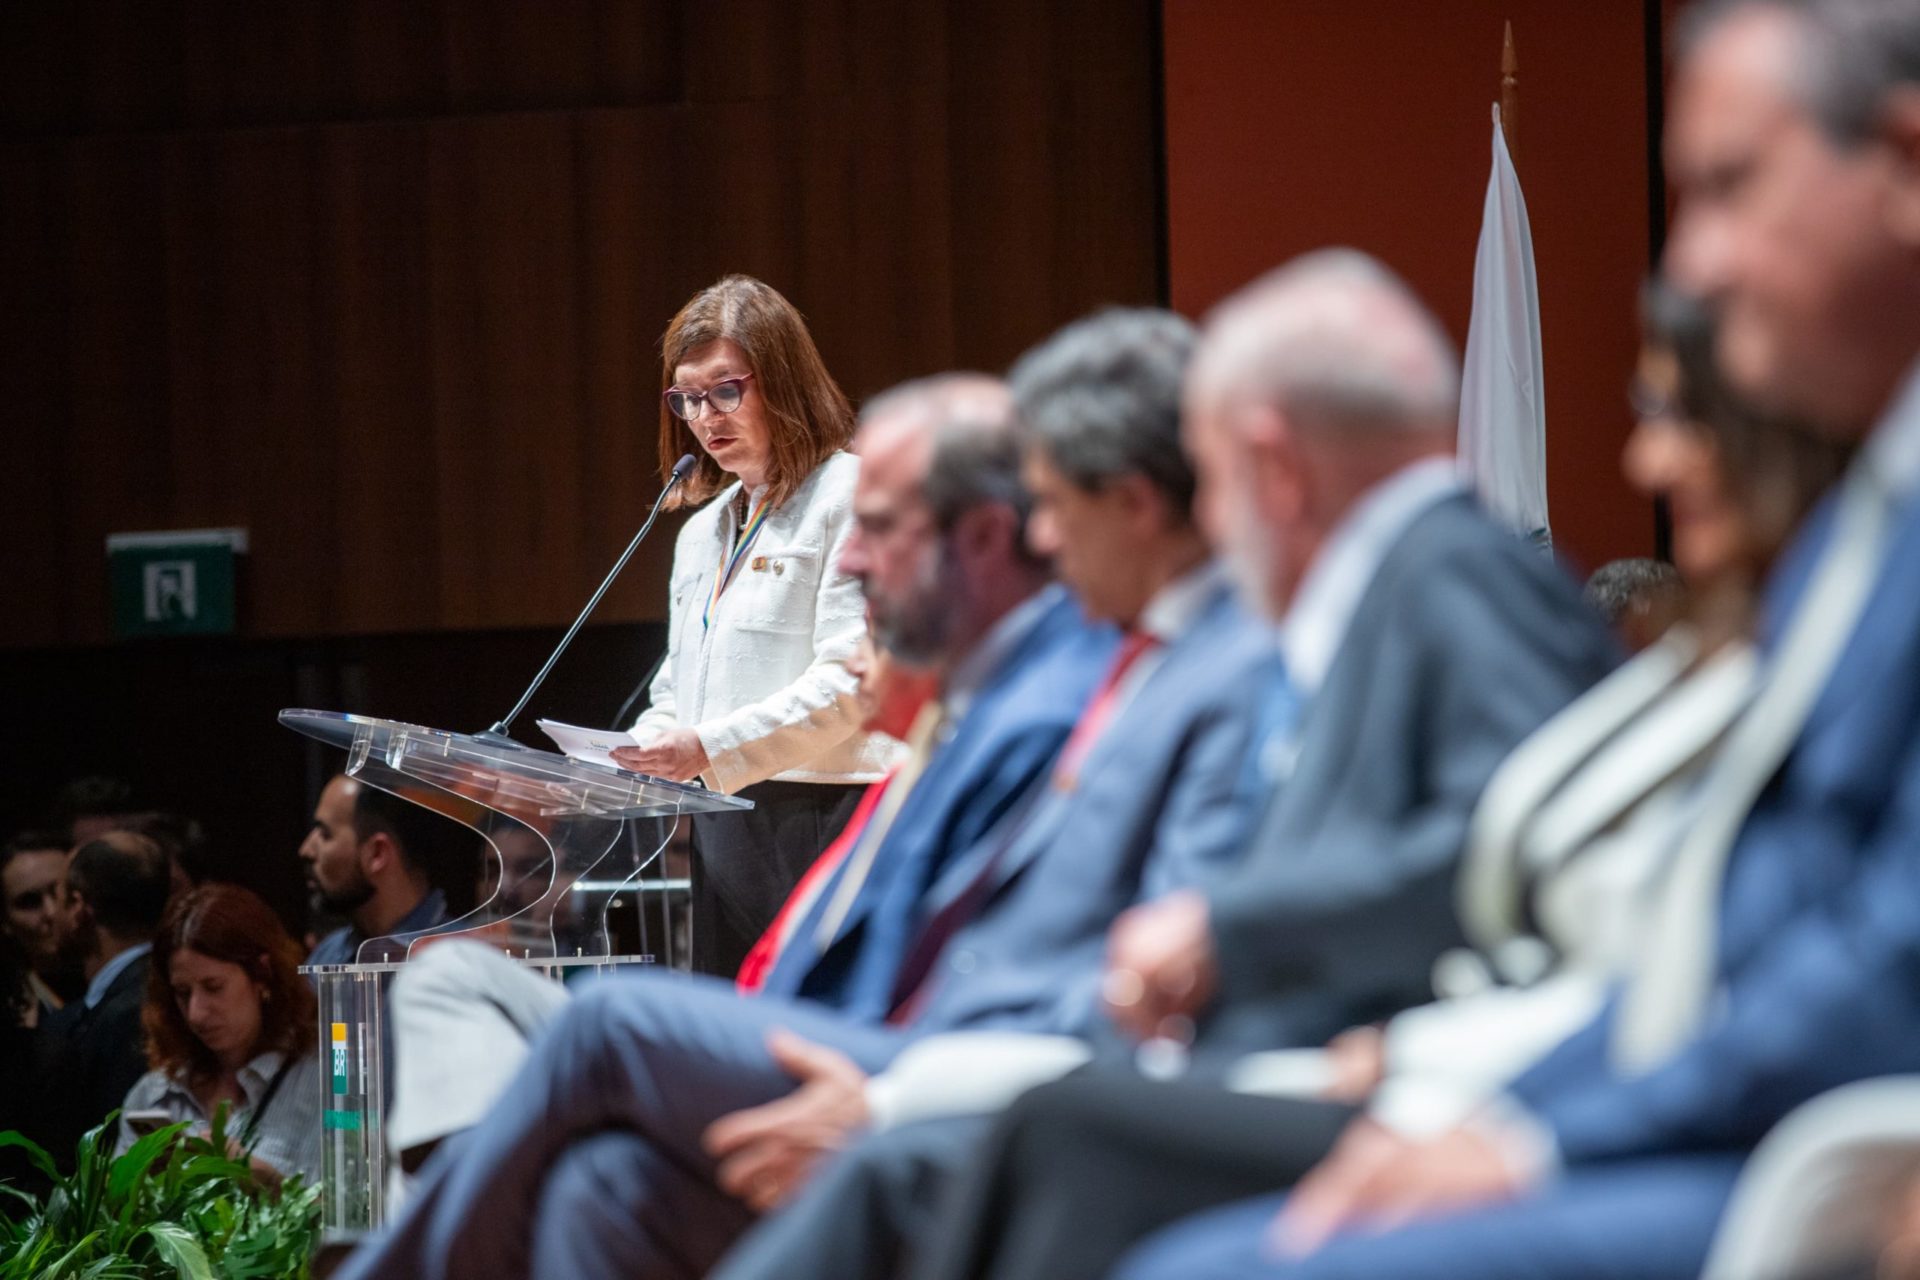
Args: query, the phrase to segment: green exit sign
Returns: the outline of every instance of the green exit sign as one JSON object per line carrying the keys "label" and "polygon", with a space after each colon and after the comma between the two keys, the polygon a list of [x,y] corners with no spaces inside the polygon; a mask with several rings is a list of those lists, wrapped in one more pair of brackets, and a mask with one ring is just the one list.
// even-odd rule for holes
{"label": "green exit sign", "polygon": [[118,638],[171,635],[232,634],[236,625],[236,556],[247,551],[247,530],[237,528],[111,534],[107,539],[113,634]]}

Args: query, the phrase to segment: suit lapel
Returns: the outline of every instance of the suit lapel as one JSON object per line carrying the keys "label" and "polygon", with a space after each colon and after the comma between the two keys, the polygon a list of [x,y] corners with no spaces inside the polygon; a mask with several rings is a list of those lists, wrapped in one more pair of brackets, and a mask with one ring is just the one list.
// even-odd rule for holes
{"label": "suit lapel", "polygon": [[955,788],[978,773],[975,763],[983,748],[991,745],[988,732],[995,727],[995,711],[1005,694],[1008,677],[1019,669],[1041,645],[1050,644],[1057,632],[1078,622],[1078,605],[1063,592],[1015,646],[1003,657],[975,695],[964,718],[938,752],[896,816],[888,842],[881,847],[889,870],[871,875],[848,910],[829,946],[839,944],[871,913],[892,873],[909,872],[931,855],[933,842],[942,837],[948,824],[926,821],[923,815],[941,813],[949,806]]}
{"label": "suit lapel", "polygon": [[1294,755],[1299,765],[1279,789],[1260,825],[1263,832],[1288,825],[1304,809],[1321,810],[1337,778],[1353,763],[1347,759],[1353,749],[1376,664],[1375,656],[1400,593],[1398,584],[1424,557],[1430,527],[1473,515],[1473,501],[1461,494],[1443,498],[1414,519],[1387,551],[1355,608],[1321,687],[1305,699]]}
{"label": "suit lapel", "polygon": [[[967,865],[951,867],[934,889],[935,910],[956,897],[990,868],[995,890],[1012,880],[1049,846],[1078,811],[1080,791],[1059,791],[1050,777],[1001,828],[1012,833],[1003,840],[983,840],[980,856],[967,859]],[[1139,724],[1158,721],[1157,706],[1189,655],[1213,643],[1223,620],[1231,616],[1231,590],[1222,583],[1188,631],[1174,640],[1138,689],[1091,746],[1078,772],[1082,779],[1093,777],[1105,768],[1125,768],[1124,759],[1137,739]]]}

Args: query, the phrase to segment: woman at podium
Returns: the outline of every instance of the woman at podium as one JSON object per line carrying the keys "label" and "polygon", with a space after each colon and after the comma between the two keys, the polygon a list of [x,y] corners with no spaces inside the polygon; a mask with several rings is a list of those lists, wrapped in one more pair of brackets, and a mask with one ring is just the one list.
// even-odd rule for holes
{"label": "woman at podium", "polygon": [[848,400],[829,374],[799,313],[780,293],[756,279],[733,274],[699,293],[676,314],[662,341],[664,381],[659,444],[664,479],[682,453],[694,452],[699,462],[669,502],[698,508],[678,533],[671,575],[668,654],[651,686],[651,705],[630,729],[636,745],[614,753],[624,767],[671,780],[689,780],[754,801],[753,810],[692,816],[692,954],[695,971],[731,976],[802,873],[848,822],[863,786],[882,777],[899,747],[891,738],[860,732],[854,680],[846,665],[866,632],[859,584],[838,570],[839,551],[851,529],[851,500],[858,462],[846,451],[854,423]]}

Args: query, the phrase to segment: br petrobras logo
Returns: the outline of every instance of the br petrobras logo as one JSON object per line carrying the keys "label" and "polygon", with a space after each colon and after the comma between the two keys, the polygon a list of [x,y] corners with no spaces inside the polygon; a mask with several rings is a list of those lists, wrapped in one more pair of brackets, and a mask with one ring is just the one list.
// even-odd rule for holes
{"label": "br petrobras logo", "polygon": [[345,1023],[331,1023],[331,1068],[333,1091],[336,1095],[348,1093],[348,1058],[347,1027]]}

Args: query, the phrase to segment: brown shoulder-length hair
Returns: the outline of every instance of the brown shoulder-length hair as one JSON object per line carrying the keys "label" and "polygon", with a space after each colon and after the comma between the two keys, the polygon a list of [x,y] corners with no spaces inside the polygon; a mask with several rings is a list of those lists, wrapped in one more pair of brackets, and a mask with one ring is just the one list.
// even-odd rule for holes
{"label": "brown shoulder-length hair", "polygon": [[155,941],[150,964],[148,990],[142,1013],[150,1065],[177,1078],[206,1079],[218,1073],[218,1062],[188,1027],[172,991],[171,970],[174,955],[189,948],[211,959],[238,965],[265,989],[260,1038],[252,1053],[276,1050],[291,1057],[312,1052],[316,1038],[316,1001],[311,987],[297,971],[302,958],[300,949],[265,902],[248,890],[230,884],[207,884],[177,897],[169,907]]}
{"label": "brown shoulder-length hair", "polygon": [[[851,441],[854,424],[852,406],[825,366],[802,316],[782,294],[758,279],[734,273],[696,294],[673,319],[662,338],[662,391],[671,386],[675,369],[696,349],[726,338],[743,349],[754,377],[749,390],[761,396],[768,413],[772,451],[768,477],[769,501],[777,507],[824,461]],[[700,445],[690,426],[669,412],[663,400],[660,409],[659,453],[663,485],[670,478],[673,465],[683,454],[693,453],[698,464],[669,501],[670,507],[705,503],[732,482]]]}

